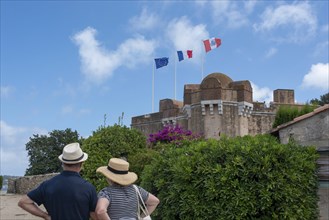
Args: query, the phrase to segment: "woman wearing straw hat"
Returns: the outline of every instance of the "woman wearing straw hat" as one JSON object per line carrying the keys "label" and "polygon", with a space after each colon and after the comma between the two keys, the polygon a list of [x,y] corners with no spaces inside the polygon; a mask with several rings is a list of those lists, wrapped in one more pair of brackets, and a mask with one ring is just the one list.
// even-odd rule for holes
{"label": "woman wearing straw hat", "polygon": [[[139,218],[139,211],[140,203],[145,204],[146,208],[146,213],[151,214],[155,209],[159,203],[159,199],[153,195],[142,188],[132,184],[138,179],[137,175],[133,172],[129,172],[129,163],[123,159],[115,158],[111,158],[109,161],[108,166],[103,166],[98,168],[96,172],[103,174],[106,178],[109,185],[108,187],[102,189],[98,194],[98,201],[96,209],[96,213],[99,220],[135,220]],[[139,201],[139,194],[143,201]]]}

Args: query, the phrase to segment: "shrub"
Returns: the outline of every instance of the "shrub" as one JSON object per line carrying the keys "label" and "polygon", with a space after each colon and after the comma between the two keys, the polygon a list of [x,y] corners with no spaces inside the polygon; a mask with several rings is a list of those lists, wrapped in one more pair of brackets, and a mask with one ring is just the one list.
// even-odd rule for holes
{"label": "shrub", "polygon": [[280,125],[293,120],[293,119],[297,117],[308,113],[313,111],[316,107],[317,106],[308,105],[308,104],[304,106],[299,110],[297,107],[284,106],[280,106],[276,114],[275,120],[273,124],[273,128],[274,128]]}
{"label": "shrub", "polygon": [[135,172],[139,175],[144,167],[143,161],[139,161],[139,163],[137,166],[137,155],[144,155],[144,163],[148,162],[147,156],[151,157],[151,153],[147,153],[146,142],[146,137],[141,133],[135,129],[131,129],[125,126],[114,125],[114,126],[101,127],[96,131],[88,138],[83,142],[82,147],[83,149],[89,156],[88,160],[84,163],[84,168],[82,171],[82,175],[88,180],[99,190],[108,185],[105,178],[100,174],[96,174],[96,169],[101,166],[106,166],[108,162],[111,157],[125,158],[130,164],[130,170]]}
{"label": "shrub", "polygon": [[276,139],[266,134],[254,137],[246,136],[232,139],[224,138],[219,141],[212,140],[204,141],[196,141],[180,148],[170,148],[157,157],[152,164],[146,166],[143,173],[142,185],[159,197],[161,202],[154,214],[154,219],[195,219],[285,219],[317,219],[318,215],[317,202],[317,184],[316,165],[317,153],[314,147],[302,147],[292,143],[285,145],[278,143]]}

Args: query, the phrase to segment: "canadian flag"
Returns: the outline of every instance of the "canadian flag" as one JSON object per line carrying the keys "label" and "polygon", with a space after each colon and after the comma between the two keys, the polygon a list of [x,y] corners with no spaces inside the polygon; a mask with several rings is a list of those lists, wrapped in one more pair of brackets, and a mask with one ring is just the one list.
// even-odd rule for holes
{"label": "canadian flag", "polygon": [[211,38],[203,41],[205,47],[205,51],[208,52],[211,50],[216,48],[220,46],[221,44],[221,39],[219,38]]}

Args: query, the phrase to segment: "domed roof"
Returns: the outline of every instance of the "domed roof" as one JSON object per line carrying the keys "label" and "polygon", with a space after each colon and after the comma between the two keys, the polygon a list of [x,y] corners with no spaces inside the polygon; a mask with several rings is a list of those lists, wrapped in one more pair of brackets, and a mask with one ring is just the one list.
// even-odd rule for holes
{"label": "domed roof", "polygon": [[229,77],[226,75],[222,73],[214,73],[207,75],[202,81],[201,85],[205,82],[209,80],[207,79],[216,79],[221,83],[222,87],[223,87],[227,88],[232,81],[233,83],[233,80]]}

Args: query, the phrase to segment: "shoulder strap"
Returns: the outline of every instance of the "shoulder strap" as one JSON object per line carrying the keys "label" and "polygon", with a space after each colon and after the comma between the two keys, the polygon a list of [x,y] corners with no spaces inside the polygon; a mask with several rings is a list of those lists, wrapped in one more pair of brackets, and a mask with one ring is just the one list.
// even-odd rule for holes
{"label": "shoulder strap", "polygon": [[[137,197],[138,203],[139,210],[140,208],[143,212],[145,216],[148,216],[149,214],[147,208],[145,204],[138,188],[136,185],[133,185],[133,186],[135,189]],[[140,202],[141,200],[142,205],[140,206],[139,200]]]}

